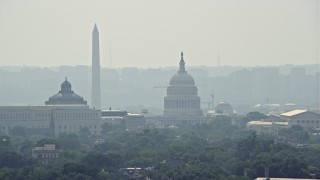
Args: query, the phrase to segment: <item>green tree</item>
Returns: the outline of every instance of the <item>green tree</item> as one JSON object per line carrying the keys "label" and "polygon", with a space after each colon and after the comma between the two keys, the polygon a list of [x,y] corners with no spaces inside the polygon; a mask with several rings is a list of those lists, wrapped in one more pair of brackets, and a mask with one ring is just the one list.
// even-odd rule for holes
{"label": "green tree", "polygon": [[0,136],[0,152],[6,151],[10,151],[12,149],[11,142],[11,138],[10,140],[9,136],[3,135],[5,136]]}
{"label": "green tree", "polygon": [[290,140],[292,140],[296,142],[302,143],[306,143],[310,138],[310,136],[307,130],[302,128],[300,125],[295,125],[289,128],[282,129],[279,131],[279,135],[282,137],[284,137]]}
{"label": "green tree", "polygon": [[5,180],[11,180],[15,178],[17,173],[17,169],[4,167],[5,168],[0,168],[0,179]]}
{"label": "green tree", "polygon": [[22,156],[13,151],[8,151],[10,152],[2,152],[0,155],[0,168],[5,167],[13,168],[17,168],[21,167],[25,164],[24,159]]}
{"label": "green tree", "polygon": [[247,160],[249,159],[252,152],[253,152],[256,145],[256,134],[257,133],[253,132],[247,138],[242,140],[237,143],[237,156],[242,160]]}
{"label": "green tree", "polygon": [[56,139],[46,138],[42,138],[44,139],[39,139],[41,140],[37,141],[36,146],[40,147],[38,146],[44,146],[46,144],[55,144],[57,148],[60,146],[57,141]]}
{"label": "green tree", "polygon": [[82,163],[86,164],[87,165],[93,167],[107,169],[112,169],[114,170],[119,168],[122,167],[123,163],[123,159],[122,158],[119,154],[113,153],[102,154],[100,153],[90,153],[84,157],[82,161]]}
{"label": "green tree", "polygon": [[65,149],[72,150],[76,150],[80,149],[81,145],[80,144],[79,136],[75,134],[61,134],[56,140],[56,141],[59,145],[61,148],[62,149],[67,150]]}

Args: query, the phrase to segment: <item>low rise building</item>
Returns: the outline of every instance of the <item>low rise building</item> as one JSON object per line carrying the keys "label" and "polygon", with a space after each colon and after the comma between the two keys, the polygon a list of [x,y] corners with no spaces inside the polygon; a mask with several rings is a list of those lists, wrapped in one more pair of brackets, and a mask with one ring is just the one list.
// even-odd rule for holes
{"label": "low rise building", "polygon": [[27,134],[33,134],[51,136],[56,136],[62,133],[77,133],[83,128],[88,128],[92,134],[99,134],[101,129],[100,127],[102,123],[101,118],[101,112],[90,108],[86,105],[48,105],[46,106],[0,106],[0,128],[2,132],[9,135],[15,127],[21,127],[25,130]]}
{"label": "low rise building", "polygon": [[281,114],[281,117],[287,121],[289,125],[289,126],[298,125],[299,125],[305,128],[320,128],[320,114],[306,110],[294,110],[292,111],[291,111]]}
{"label": "low rise building", "polygon": [[101,116],[102,120],[104,123],[115,124],[123,124],[126,129],[130,129],[133,130],[141,128],[145,126],[146,121],[144,115],[135,113],[129,113],[126,111],[114,110],[108,109],[110,110],[102,110],[101,112]]}
{"label": "low rise building", "polygon": [[56,136],[62,133],[78,133],[83,128],[88,128],[93,135],[96,135],[100,133],[102,123],[100,110],[91,109],[81,97],[73,92],[71,88],[71,84],[66,80],[61,85],[61,90],[55,95],[49,98],[50,99],[44,103],[47,105],[33,106],[0,106],[0,130],[8,135],[12,133],[15,127],[19,127],[19,129],[25,131],[26,134],[35,135]]}
{"label": "low rise building", "polygon": [[47,164],[52,161],[60,158],[61,155],[63,151],[61,150],[56,149],[56,148],[55,144],[44,144],[44,146],[38,147],[33,148],[32,151],[32,157],[38,162],[43,164]]}
{"label": "low rise building", "polygon": [[289,127],[288,122],[279,122],[261,121],[251,121],[247,123],[246,127],[251,130],[255,131],[258,135],[262,135],[275,136],[279,134],[280,129],[284,128],[288,128]]}
{"label": "low rise building", "polygon": [[125,124],[126,128],[131,129],[138,129],[144,127],[146,122],[144,116],[142,114],[132,113],[128,113],[128,114],[125,118]]}

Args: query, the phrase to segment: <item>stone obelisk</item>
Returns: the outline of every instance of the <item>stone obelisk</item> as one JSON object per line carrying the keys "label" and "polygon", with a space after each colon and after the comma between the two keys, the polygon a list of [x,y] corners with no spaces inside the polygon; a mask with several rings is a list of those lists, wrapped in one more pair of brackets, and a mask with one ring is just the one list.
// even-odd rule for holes
{"label": "stone obelisk", "polygon": [[97,26],[95,25],[92,34],[92,98],[91,100],[92,104],[92,108],[99,109],[101,109],[101,103],[100,84],[100,64],[99,45],[99,34]]}

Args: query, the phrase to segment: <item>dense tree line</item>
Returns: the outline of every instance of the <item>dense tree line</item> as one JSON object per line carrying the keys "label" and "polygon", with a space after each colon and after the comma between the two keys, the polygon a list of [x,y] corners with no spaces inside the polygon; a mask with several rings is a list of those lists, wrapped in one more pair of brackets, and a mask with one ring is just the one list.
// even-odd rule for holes
{"label": "dense tree line", "polygon": [[[174,179],[178,180],[209,179],[231,180],[240,179],[244,180],[264,176],[265,167],[269,169],[271,177],[310,178],[312,174],[319,173],[320,163],[320,145],[314,137],[305,137],[305,130],[299,127],[295,127],[283,131],[281,135],[290,138],[295,138],[311,144],[308,146],[301,148],[282,143],[277,143],[271,138],[257,136],[254,132],[243,130],[231,125],[229,117],[218,117],[207,124],[187,125],[182,124],[176,127],[166,128],[157,128],[149,127],[136,131],[129,131],[120,125],[103,125],[103,134],[97,143],[97,137],[91,136],[89,132],[84,129],[79,135],[71,134],[64,134],[54,139],[50,139],[39,137],[6,136],[2,135],[0,139],[0,179],[110,179],[129,179],[128,175],[119,170],[123,168],[134,167],[142,168],[137,176],[130,176],[136,179],[144,179],[148,177],[152,179]],[[44,165],[35,162],[31,157],[31,149],[36,146],[40,146],[47,143],[54,143],[58,148],[63,149],[63,157],[51,163]]]}

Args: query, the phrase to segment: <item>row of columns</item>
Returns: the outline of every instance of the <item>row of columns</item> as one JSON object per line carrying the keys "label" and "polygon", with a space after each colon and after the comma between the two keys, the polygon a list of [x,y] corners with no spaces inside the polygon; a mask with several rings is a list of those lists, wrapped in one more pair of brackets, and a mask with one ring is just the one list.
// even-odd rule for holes
{"label": "row of columns", "polygon": [[167,109],[177,109],[194,108],[200,108],[200,101],[198,100],[165,100],[164,103],[164,108]]}
{"label": "row of columns", "polygon": [[169,90],[168,88],[167,94],[170,95],[197,95],[197,91],[193,89],[187,90],[181,90],[171,89]]}

